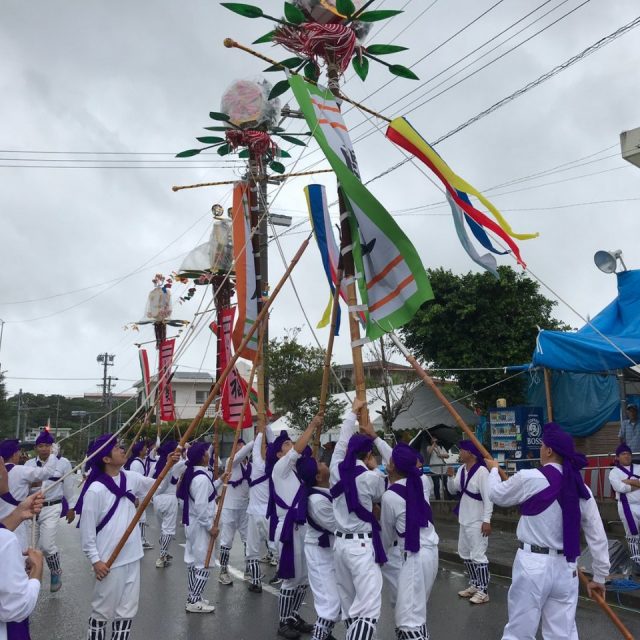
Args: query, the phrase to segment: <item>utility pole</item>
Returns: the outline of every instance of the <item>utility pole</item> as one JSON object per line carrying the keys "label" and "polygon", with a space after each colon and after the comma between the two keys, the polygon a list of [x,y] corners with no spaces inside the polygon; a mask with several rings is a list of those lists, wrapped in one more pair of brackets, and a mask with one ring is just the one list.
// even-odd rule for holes
{"label": "utility pole", "polygon": [[119,379],[108,375],[107,384],[107,404],[106,406],[108,414],[107,419],[107,431],[111,433],[112,421],[112,414],[111,414],[113,403],[113,396],[112,391],[113,381],[117,381]]}
{"label": "utility pole", "polygon": [[[107,376],[108,367],[113,366],[115,355],[106,352],[97,356],[97,362],[102,363],[103,365],[102,399],[103,407],[106,412],[108,403]],[[107,423],[103,419],[103,432]],[[109,393],[110,391],[110,381],[109,383]]]}

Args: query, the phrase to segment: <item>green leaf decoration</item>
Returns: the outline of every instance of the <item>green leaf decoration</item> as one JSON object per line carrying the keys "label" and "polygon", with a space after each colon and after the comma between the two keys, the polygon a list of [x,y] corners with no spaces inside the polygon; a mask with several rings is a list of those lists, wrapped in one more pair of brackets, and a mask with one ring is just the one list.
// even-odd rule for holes
{"label": "green leaf decoration", "polygon": [[202,127],[206,130],[211,131],[228,131],[230,127],[222,126],[213,126],[211,127]]}
{"label": "green leaf decoration", "polygon": [[367,53],[374,55],[383,55],[395,53],[407,50],[407,47],[400,46],[396,45],[386,44],[374,44],[366,47]]}
{"label": "green leaf decoration", "polygon": [[229,144],[225,144],[218,147],[217,153],[222,156],[229,154],[231,152],[231,148]]}
{"label": "green leaf decoration", "polygon": [[240,15],[244,17],[253,18],[258,18],[264,16],[263,12],[261,8],[253,5],[244,4],[240,3],[221,3],[221,6],[225,7],[231,11]]}
{"label": "green leaf decoration", "polygon": [[399,65],[389,65],[388,69],[392,73],[397,76],[405,78],[414,80],[418,80],[419,78],[415,73],[406,67]]}
{"label": "green leaf decoration", "polygon": [[280,137],[284,140],[293,144],[301,146],[306,146],[306,143],[293,136],[280,134]]}
{"label": "green leaf decoration", "polygon": [[371,11],[367,11],[357,16],[357,20],[364,22],[374,22],[388,19],[401,13],[401,10],[375,10]]}
{"label": "green leaf decoration", "polygon": [[230,119],[229,115],[219,112],[210,112],[209,116],[210,116],[211,119],[218,121],[223,121],[228,122]]}
{"label": "green leaf decoration", "polygon": [[272,133],[277,133],[284,132],[285,130],[283,127],[275,126],[270,129],[271,134]]}
{"label": "green leaf decoration", "polygon": [[314,82],[318,80],[320,73],[318,66],[313,61],[309,61],[304,67],[304,76],[308,79],[314,81]]}
{"label": "green leaf decoration", "polygon": [[203,149],[189,149],[191,150],[186,150],[175,155],[176,158],[185,158],[194,156],[199,154],[202,150]]}
{"label": "green leaf decoration", "polygon": [[352,0],[336,0],[336,8],[337,12],[346,17],[351,17],[356,10],[356,8]]}
{"label": "green leaf decoration", "polygon": [[204,137],[197,137],[196,139],[200,142],[204,144],[214,145],[220,143],[225,142],[225,139],[221,137],[206,136]]}
{"label": "green leaf decoration", "polygon": [[293,157],[286,151],[281,149],[278,149],[277,152],[277,156],[281,158],[289,158]]}
{"label": "green leaf decoration", "polygon": [[282,163],[275,161],[273,161],[269,163],[269,167],[275,172],[282,174],[285,172],[285,167]]}
{"label": "green leaf decoration", "polygon": [[272,89],[268,97],[269,101],[283,94],[290,88],[288,80],[282,80],[275,84]]}
{"label": "green leaf decoration", "polygon": [[308,19],[301,9],[285,1],[284,7],[284,11],[285,17],[289,23],[295,25],[299,25],[303,23],[308,21]]}
{"label": "green leaf decoration", "polygon": [[264,43],[271,42],[275,34],[275,30],[273,30],[262,36],[253,42],[252,44],[259,44]]}
{"label": "green leaf decoration", "polygon": [[238,153],[238,157],[241,158],[246,159],[250,157],[250,153],[248,149],[244,149]]}
{"label": "green leaf decoration", "polygon": [[299,57],[293,57],[280,61],[278,65],[273,65],[265,69],[264,72],[282,71],[282,68],[285,67],[288,69],[292,69],[304,63],[304,59]]}
{"label": "green leaf decoration", "polygon": [[360,58],[356,55],[352,61],[352,65],[355,71],[361,80],[365,80],[368,74],[369,70],[369,62],[368,58],[364,57]]}

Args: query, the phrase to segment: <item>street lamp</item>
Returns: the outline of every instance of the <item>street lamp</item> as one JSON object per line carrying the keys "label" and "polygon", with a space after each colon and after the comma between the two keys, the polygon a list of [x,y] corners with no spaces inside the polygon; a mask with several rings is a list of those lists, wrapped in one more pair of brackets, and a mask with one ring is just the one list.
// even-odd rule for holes
{"label": "street lamp", "polygon": [[594,255],[594,262],[598,269],[607,274],[616,273],[618,259],[622,266],[622,270],[626,272],[627,268],[622,257],[622,250],[613,250],[609,251],[603,250],[599,250]]}

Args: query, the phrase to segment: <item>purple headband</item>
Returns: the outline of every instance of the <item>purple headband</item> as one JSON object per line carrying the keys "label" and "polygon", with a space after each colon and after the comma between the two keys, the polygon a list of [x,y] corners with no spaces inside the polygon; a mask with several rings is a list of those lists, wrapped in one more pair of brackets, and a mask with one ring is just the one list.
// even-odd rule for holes
{"label": "purple headband", "polygon": [[477,463],[481,465],[486,467],[486,463],[482,455],[479,450],[471,440],[462,440],[458,442],[459,449],[464,450],[470,453],[476,457]]}
{"label": "purple headband", "polygon": [[42,444],[52,445],[55,441],[54,437],[48,430],[42,430],[35,441],[36,446]]}
{"label": "purple headband", "polygon": [[168,440],[163,443],[159,446],[157,451],[158,455],[153,475],[153,478],[157,478],[166,465],[168,456],[177,448],[178,444],[175,440]]}
{"label": "purple headband", "polygon": [[19,440],[15,439],[8,439],[0,442],[0,455],[6,461],[19,451],[21,447]]}
{"label": "purple headband", "polygon": [[296,461],[296,469],[299,479],[308,487],[313,487],[315,484],[318,471],[318,465],[316,460],[312,457],[303,455]]}
{"label": "purple headband", "polygon": [[273,467],[277,461],[277,455],[281,450],[284,443],[290,439],[288,432],[283,429],[275,440],[267,446],[265,465],[265,472],[267,476],[270,476]]}
{"label": "purple headband", "polygon": [[[115,434],[103,434],[90,443],[87,449],[87,457],[94,456],[86,463],[85,468],[87,471],[98,470],[103,457],[109,457],[112,451],[118,444],[117,438]],[[92,455],[99,451],[95,456]]]}
{"label": "purple headband", "polygon": [[188,463],[192,466],[196,466],[200,464],[204,456],[207,452],[209,448],[209,444],[204,442],[196,442],[191,445],[187,451],[187,459]]}
{"label": "purple headband", "polygon": [[615,455],[618,456],[623,453],[627,453],[631,454],[632,452],[631,448],[625,443],[621,443],[616,449],[615,451]]}

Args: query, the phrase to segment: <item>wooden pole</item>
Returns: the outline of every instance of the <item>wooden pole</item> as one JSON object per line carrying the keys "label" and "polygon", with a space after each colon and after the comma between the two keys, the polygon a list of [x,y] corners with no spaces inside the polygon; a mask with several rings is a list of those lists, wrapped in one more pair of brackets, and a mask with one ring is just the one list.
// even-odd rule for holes
{"label": "wooden pole", "polygon": [[215,416],[213,425],[214,433],[213,441],[214,445],[214,456],[213,467],[214,479],[218,479],[219,475],[219,412],[221,399],[219,398],[216,404],[215,412]]}
{"label": "wooden pole", "polygon": [[[185,432],[178,445],[181,449],[184,446],[203,418],[208,408],[217,395],[222,385],[239,357],[239,353],[243,350],[268,312],[270,307],[308,246],[311,236],[310,234],[301,245],[270,297],[266,301],[254,324],[249,329],[236,353],[230,359],[220,377],[216,382],[198,413]],[[142,514],[149,504],[153,496],[171,468],[173,463],[168,462],[160,473],[144,498],[140,503],[135,515],[106,563],[109,568],[118,556],[124,545],[141,518]]]}
{"label": "wooden pole", "polygon": [[[235,457],[235,451],[239,440],[245,413],[248,408],[250,397],[250,390],[253,384],[255,374],[260,365],[258,356],[251,369],[246,393],[244,399],[239,421],[236,427],[231,453],[227,461],[225,473],[230,474],[232,470]],[[218,534],[218,529],[224,503],[228,487],[228,477],[223,486],[219,500],[217,505],[217,509],[212,528],[213,532],[210,537],[204,567],[209,569],[212,554]],[[259,329],[258,354],[262,347],[263,331]]]}
{"label": "wooden pole", "polygon": [[[319,403],[318,415],[324,419],[324,415],[326,408],[328,393],[328,388],[331,369],[331,363],[335,334],[337,326],[337,316],[339,307],[340,293],[343,276],[343,268],[340,260],[337,271],[334,293],[332,301],[330,330],[323,367],[323,375],[322,379]],[[313,455],[317,458],[319,450],[322,427],[322,423],[320,423],[314,434],[313,445]]]}
{"label": "wooden pole", "polygon": [[[450,402],[444,395],[429,375],[419,364],[415,358],[398,338],[394,332],[388,334],[396,346],[418,374],[428,388],[432,390],[436,396],[451,415],[462,430],[469,438],[480,452],[483,457],[487,459],[493,459],[491,455],[480,441],[478,440],[473,431],[465,422]],[[503,481],[507,479],[507,473],[499,466],[498,470]]]}
{"label": "wooden pole", "polygon": [[[634,637],[624,624],[610,607],[603,596],[594,592],[592,598],[598,604],[620,632],[625,640],[634,640]],[[581,568],[578,571],[580,581],[585,589],[587,591],[589,580]]]}
{"label": "wooden pole", "polygon": [[549,370],[545,366],[544,371],[544,378],[545,392],[547,412],[547,422],[553,422],[553,405],[551,389],[551,374]]}

